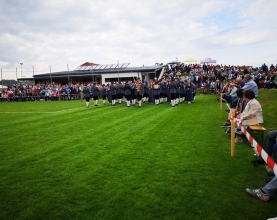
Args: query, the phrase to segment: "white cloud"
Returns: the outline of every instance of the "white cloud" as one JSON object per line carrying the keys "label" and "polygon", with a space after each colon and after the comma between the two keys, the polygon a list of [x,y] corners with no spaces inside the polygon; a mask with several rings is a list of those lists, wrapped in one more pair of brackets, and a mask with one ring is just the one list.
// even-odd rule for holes
{"label": "white cloud", "polygon": [[271,63],[275,60],[274,56],[277,49],[275,37],[277,33],[276,24],[275,1],[239,1],[215,0],[209,1],[199,0],[190,2],[181,0],[171,1],[166,0],[130,1],[123,0],[107,1],[66,0],[62,1],[49,0],[45,1],[4,0],[0,2],[0,52],[0,64],[5,77],[15,77],[15,67],[21,68],[19,62],[23,62],[24,75],[32,76],[32,65],[37,73],[49,72],[49,64],[53,71],[59,71],[66,70],[68,63],[71,70],[84,62],[89,61],[100,63],[130,62],[132,66],[151,65],[157,62],[169,62],[178,57],[181,62],[191,56],[199,60],[209,56],[227,64],[236,64],[247,63],[255,66],[265,62]]}

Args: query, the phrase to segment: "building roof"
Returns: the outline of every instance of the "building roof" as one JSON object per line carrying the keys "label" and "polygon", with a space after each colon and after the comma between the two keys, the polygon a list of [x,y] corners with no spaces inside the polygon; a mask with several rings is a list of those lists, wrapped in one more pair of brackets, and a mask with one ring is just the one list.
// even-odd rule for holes
{"label": "building roof", "polygon": [[96,66],[100,64],[98,64],[87,62],[86,62],[80,66]]}
{"label": "building roof", "polygon": [[120,68],[107,68],[101,69],[103,68],[98,69],[96,68],[100,66],[99,65],[94,68],[92,70],[91,65],[89,69],[77,69],[73,71],[65,71],[49,73],[41,74],[34,75],[34,78],[40,78],[49,77],[50,75],[53,77],[68,76],[76,76],[95,75],[107,74],[114,73],[121,73],[138,72],[153,73],[162,69],[163,66],[156,65],[152,66],[132,67],[126,67],[124,66]]}

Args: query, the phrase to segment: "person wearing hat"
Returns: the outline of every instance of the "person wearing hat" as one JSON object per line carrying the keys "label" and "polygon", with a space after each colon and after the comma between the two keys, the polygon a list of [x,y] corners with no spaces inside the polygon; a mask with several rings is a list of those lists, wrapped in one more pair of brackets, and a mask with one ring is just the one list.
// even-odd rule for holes
{"label": "person wearing hat", "polygon": [[149,101],[149,87],[146,81],[144,79],[143,82],[141,85],[142,85],[143,95],[143,102],[146,103],[144,102]]}
{"label": "person wearing hat", "polygon": [[131,94],[130,98],[133,106],[134,105],[136,104],[136,97],[137,99],[136,94],[136,86],[134,80],[132,80],[132,82],[131,80],[129,84],[131,89]]}
{"label": "person wearing hat", "polygon": [[160,103],[163,104],[161,103],[166,102],[167,92],[167,88],[165,80],[163,79],[159,84],[161,90],[160,95]]}
{"label": "person wearing hat", "polygon": [[136,97],[136,98],[138,102],[138,107],[140,108],[142,103],[141,99],[142,101],[143,91],[143,86],[141,81],[139,77],[135,83],[136,87],[135,93]]}
{"label": "person wearing hat", "polygon": [[121,104],[122,104],[123,94],[124,94],[124,90],[123,86],[121,82],[120,81],[117,85],[117,93],[118,103]]}
{"label": "person wearing hat", "polygon": [[87,85],[85,86],[84,86],[83,90],[85,101],[86,99],[86,107],[89,108],[90,97],[90,93],[91,93],[90,89]]}
{"label": "person wearing hat", "polygon": [[92,97],[93,97],[95,107],[96,106],[98,106],[98,100],[99,92],[98,87],[97,87],[95,82],[94,82],[91,88]]}
{"label": "person wearing hat", "polygon": [[127,106],[128,107],[130,107],[130,103],[131,93],[131,85],[130,87],[131,81],[128,82],[126,82],[124,86],[124,90]]}
{"label": "person wearing hat", "polygon": [[181,85],[179,81],[179,78],[175,78],[175,82],[177,87],[176,94],[175,105],[178,105],[179,103],[179,95],[180,97],[179,93]]}
{"label": "person wearing hat", "polygon": [[158,81],[155,81],[154,85],[152,87],[153,92],[154,96],[155,104],[158,105],[159,105],[159,101],[161,89],[159,83],[158,85]]}
{"label": "person wearing hat", "polygon": [[106,103],[107,93],[107,89],[105,84],[103,84],[101,89],[101,93],[104,106]]}
{"label": "person wearing hat", "polygon": [[182,104],[184,102],[185,98],[185,88],[184,81],[180,81],[179,93],[180,95],[180,104]]}
{"label": "person wearing hat", "polygon": [[115,106],[116,99],[117,93],[117,88],[115,83],[113,82],[111,82],[110,90],[111,100],[111,105],[114,106]]}
{"label": "person wearing hat", "polygon": [[177,85],[173,78],[172,78],[170,83],[169,86],[169,90],[171,101],[171,106],[174,107],[175,107],[175,102],[177,89]]}

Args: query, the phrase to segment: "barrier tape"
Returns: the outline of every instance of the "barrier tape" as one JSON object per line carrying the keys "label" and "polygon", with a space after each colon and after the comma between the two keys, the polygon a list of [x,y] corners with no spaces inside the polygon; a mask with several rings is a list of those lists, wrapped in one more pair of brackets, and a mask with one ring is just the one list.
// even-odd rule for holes
{"label": "barrier tape", "polygon": [[274,172],[275,176],[277,176],[277,165],[273,160],[264,150],[257,142],[249,133],[243,126],[240,122],[240,120],[233,117],[230,118],[230,119],[235,121],[235,122],[239,128],[244,134],[249,141],[253,148],[254,148],[267,164],[270,169]]}

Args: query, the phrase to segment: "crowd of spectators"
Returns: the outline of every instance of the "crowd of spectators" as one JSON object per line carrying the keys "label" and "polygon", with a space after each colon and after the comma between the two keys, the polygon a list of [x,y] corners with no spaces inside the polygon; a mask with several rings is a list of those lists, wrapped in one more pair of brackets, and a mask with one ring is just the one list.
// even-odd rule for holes
{"label": "crowd of spectators", "polygon": [[[230,82],[238,78],[243,79],[245,75],[251,75],[259,88],[270,89],[277,89],[277,67],[272,64],[269,68],[264,64],[258,68],[254,68],[250,66],[213,65],[211,64],[190,64],[186,65],[182,64],[167,64],[165,68],[162,78],[177,78],[181,80],[193,82],[198,88],[201,88],[201,93],[220,91],[227,88]],[[33,85],[31,84],[15,84],[8,86],[8,89],[0,88],[0,101],[41,101],[60,100],[60,101],[80,99],[81,84],[91,84],[94,82],[79,82],[74,84],[70,84],[42,83]],[[159,80],[155,78],[154,80]]]}

